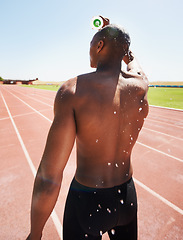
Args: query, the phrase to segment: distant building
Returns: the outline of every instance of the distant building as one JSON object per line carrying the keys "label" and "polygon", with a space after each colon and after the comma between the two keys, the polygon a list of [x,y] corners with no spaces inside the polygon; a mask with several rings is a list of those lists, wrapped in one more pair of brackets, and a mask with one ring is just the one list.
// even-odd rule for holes
{"label": "distant building", "polygon": [[19,84],[32,85],[33,83],[31,82],[39,80],[38,79],[37,77],[36,79],[28,80],[17,80],[7,79],[3,79],[3,84]]}

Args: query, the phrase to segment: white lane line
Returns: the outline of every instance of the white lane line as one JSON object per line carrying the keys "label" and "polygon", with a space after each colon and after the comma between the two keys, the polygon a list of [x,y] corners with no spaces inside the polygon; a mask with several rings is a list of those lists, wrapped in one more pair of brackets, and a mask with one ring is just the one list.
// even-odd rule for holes
{"label": "white lane line", "polygon": [[18,97],[14,94],[9,91],[6,92],[8,92],[18,99],[30,108],[40,115],[47,120],[52,123],[52,121],[48,118],[32,107],[24,101]]}
{"label": "white lane line", "polygon": [[171,155],[163,152],[154,148],[144,144],[137,141],[136,143],[137,143],[145,147],[157,152],[167,156],[181,162],[183,162],[183,160],[174,156]]}
{"label": "white lane line", "polygon": [[[26,88],[26,91],[29,92],[30,95],[37,95],[39,97],[49,100],[54,100],[52,99],[56,96],[57,90],[56,91],[43,89],[31,88]],[[50,99],[50,97],[47,97],[46,98],[45,93],[46,95],[48,90],[48,94],[53,93],[53,95]],[[21,92],[22,88],[21,86],[16,86],[20,88],[17,89],[20,90]],[[44,95],[40,95],[42,92]]]}
{"label": "white lane line", "polygon": [[181,129],[183,128],[182,126],[179,126],[177,125],[164,122],[160,121],[162,120],[156,120],[150,118],[150,117],[145,119],[147,120],[145,121],[152,121],[157,122],[161,124],[170,126],[178,128],[182,128]]}
{"label": "white lane line", "polygon": [[[22,114],[18,114],[11,117],[15,118],[25,116],[35,114],[35,111],[33,111],[31,112]],[[9,119],[9,115],[8,117],[2,118],[1,117],[0,122],[1,120],[5,120]],[[41,112],[42,112],[50,110],[51,109],[44,109],[42,110],[38,111]]]}
{"label": "white lane line", "polygon": [[176,211],[182,215],[183,215],[183,210],[178,207],[166,199],[162,197],[162,196],[155,192],[151,189],[138,180],[134,178],[133,178],[135,183],[137,184],[144,189],[149,192],[149,193],[157,198],[165,204]]}
{"label": "white lane line", "polygon": [[52,108],[53,108],[53,105],[48,104],[42,101],[37,99],[34,97],[32,97],[28,95],[24,94],[19,91],[12,90],[16,93],[18,92],[18,93],[23,95],[24,96],[28,97],[34,100],[35,101],[39,102]]}
{"label": "white lane line", "polygon": [[145,129],[149,131],[155,132],[162,135],[169,136],[167,137],[175,138],[175,139],[183,141],[183,138],[176,137],[172,135],[166,134],[167,133],[160,132],[156,130],[148,129],[150,128],[143,127],[143,129]]}
{"label": "white lane line", "polygon": [[[16,133],[21,146],[26,158],[32,172],[34,177],[36,176],[36,170],[31,159],[29,154],[27,150],[20,134],[13,119],[9,109],[3,96],[1,92],[0,92],[4,103],[8,113],[11,121]],[[62,234],[62,226],[60,221],[55,211],[56,210],[53,210],[51,216],[55,225],[57,231],[60,237],[61,240],[62,238],[61,239]]]}
{"label": "white lane line", "polygon": [[149,105],[152,107],[159,108],[167,109],[168,110],[172,110],[179,111],[183,112],[183,110],[181,109],[171,108],[158,106],[153,105]]}

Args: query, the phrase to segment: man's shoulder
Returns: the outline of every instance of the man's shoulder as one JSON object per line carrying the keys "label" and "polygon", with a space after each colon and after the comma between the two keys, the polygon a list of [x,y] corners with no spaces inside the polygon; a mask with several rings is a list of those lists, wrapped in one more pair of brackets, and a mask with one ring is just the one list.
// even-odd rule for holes
{"label": "man's shoulder", "polygon": [[69,106],[70,103],[71,105],[73,101],[73,97],[75,93],[76,89],[76,87],[77,77],[73,77],[75,78],[72,78],[66,81],[62,84],[57,92],[55,99],[55,104],[58,105],[65,105]]}
{"label": "man's shoulder", "polygon": [[129,86],[136,88],[136,87],[145,89],[147,90],[148,88],[148,84],[149,84],[147,76],[142,72],[137,73],[129,72],[125,72],[125,70],[122,74],[124,82]]}
{"label": "man's shoulder", "polygon": [[72,78],[64,82],[61,86],[58,91],[59,92],[62,94],[71,94],[75,91],[74,90],[75,85],[76,87],[77,77],[73,77],[75,78]]}

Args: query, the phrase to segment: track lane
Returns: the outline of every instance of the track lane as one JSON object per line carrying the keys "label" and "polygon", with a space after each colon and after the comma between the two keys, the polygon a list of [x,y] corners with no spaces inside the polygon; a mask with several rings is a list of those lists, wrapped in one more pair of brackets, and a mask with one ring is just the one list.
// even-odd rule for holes
{"label": "track lane", "polygon": [[[32,171],[34,176],[36,171],[33,164],[31,164],[31,159],[22,139],[16,124],[12,117],[11,113],[9,109],[5,99],[3,95],[2,96],[3,101],[4,99],[4,104],[9,115],[9,119],[7,119],[8,122],[12,121],[11,122],[14,128],[16,134],[15,138],[16,139],[12,141],[14,142],[18,137],[19,143],[14,144],[14,149],[15,147],[13,154],[14,156],[14,153],[17,153],[17,146],[20,146],[21,144],[24,154],[25,155],[21,157],[22,160],[26,158],[25,157],[27,158]],[[58,234],[54,233],[52,229],[54,228],[53,225],[49,219],[47,226],[48,224],[48,229],[51,229],[45,235],[45,239],[51,239],[52,237],[55,239],[59,239]],[[4,238],[1,239],[14,239],[14,236],[16,236],[16,239],[24,239],[26,235],[29,231],[29,222],[28,220],[26,226],[27,228],[26,233],[24,233],[24,237],[22,238],[23,237],[18,238],[19,234],[16,233],[16,234],[12,236],[10,235],[9,237],[7,236]],[[26,206],[27,217],[29,220],[30,213],[29,213],[31,197],[31,195],[30,193],[27,199],[29,200],[29,205]],[[19,187],[18,185],[15,189],[15,183],[12,190],[13,194],[14,193],[16,188],[17,189],[25,187],[24,188],[24,192],[26,193],[25,185],[25,181],[23,185],[22,183]],[[28,171],[30,174],[30,169],[28,168],[27,170],[27,165],[26,163],[26,171],[24,171],[25,176],[22,178],[27,180],[26,175]],[[22,199],[24,202],[25,195],[27,194],[23,194],[23,192],[22,191],[21,195],[19,194]],[[31,184],[29,184],[29,186],[33,185],[33,175],[31,178]],[[6,168],[5,166],[7,177],[9,173],[7,167]],[[6,150],[6,155],[3,157],[7,159],[7,152]],[[18,152],[18,156],[21,156],[22,152],[21,150],[21,154],[19,153]],[[29,190],[32,192],[32,188],[31,186]],[[22,169],[22,166],[19,166],[19,169]],[[25,203],[24,205],[22,201],[22,206],[25,206]],[[9,214],[9,209],[7,210],[8,214]],[[9,223],[5,223],[8,225],[9,227]],[[23,128],[20,127],[21,131]],[[14,200],[17,202],[18,202],[18,200]],[[10,157],[13,159],[13,156]],[[14,228],[17,229],[17,226]],[[27,132],[26,135],[27,136],[28,136]],[[12,150],[13,150],[12,146],[11,149]],[[24,164],[25,166],[25,162],[24,160]],[[23,125],[21,124],[20,124],[21,126]],[[15,170],[18,171],[18,169]],[[14,219],[11,220],[14,221]],[[49,233],[52,232],[52,234]],[[12,133],[11,136],[13,135]],[[23,167],[24,168],[25,170],[25,167]],[[12,211],[14,210],[13,208]],[[23,224],[24,225],[25,227],[25,224]],[[23,195],[23,199],[22,197]]]}
{"label": "track lane", "polygon": [[[74,174],[73,164],[75,156],[75,154],[73,151],[72,155],[73,153],[73,157],[71,157],[71,162],[69,159],[68,167],[64,174],[65,174],[66,178],[65,176],[64,179],[66,185],[70,183],[68,182],[72,179],[72,175]],[[60,206],[58,208],[60,211]],[[62,200],[64,197],[61,197]],[[66,196],[66,192],[65,193],[65,197]],[[60,198],[59,201],[57,202],[60,202]],[[20,126],[22,124],[21,122]],[[26,129],[28,127],[27,125]],[[31,148],[31,146],[28,147]],[[72,169],[72,170],[69,169],[73,168]],[[67,188],[68,187],[64,188],[67,189]],[[67,191],[68,190],[64,190],[65,191]],[[63,192],[62,190],[62,195],[63,193]],[[139,190],[142,191],[144,190]],[[58,205],[61,203],[57,204]],[[64,184],[63,185],[64,187]]]}

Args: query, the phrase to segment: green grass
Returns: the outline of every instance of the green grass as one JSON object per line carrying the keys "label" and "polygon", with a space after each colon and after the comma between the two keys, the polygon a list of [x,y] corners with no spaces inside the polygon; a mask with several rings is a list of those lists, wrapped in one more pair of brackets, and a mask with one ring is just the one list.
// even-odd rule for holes
{"label": "green grass", "polygon": [[148,93],[148,100],[150,105],[153,105],[167,107],[172,108],[183,109],[183,88],[170,88],[150,87]]}
{"label": "green grass", "polygon": [[[148,96],[148,100],[150,105],[153,105],[167,107],[172,108],[183,109],[183,88],[170,88],[150,87],[149,89]],[[23,86],[34,88],[44,89],[48,90],[57,91],[61,85],[61,84],[59,85],[28,85],[30,86],[25,85]]]}

